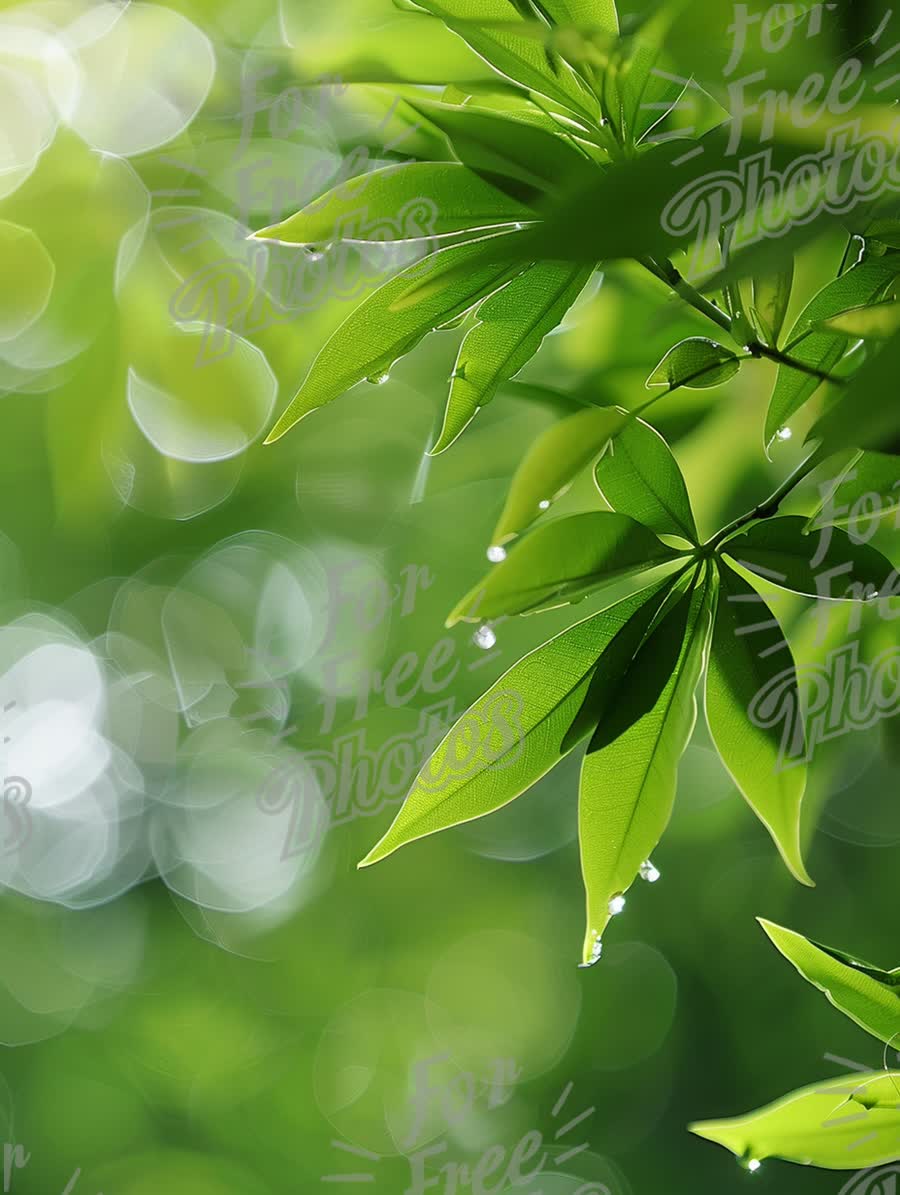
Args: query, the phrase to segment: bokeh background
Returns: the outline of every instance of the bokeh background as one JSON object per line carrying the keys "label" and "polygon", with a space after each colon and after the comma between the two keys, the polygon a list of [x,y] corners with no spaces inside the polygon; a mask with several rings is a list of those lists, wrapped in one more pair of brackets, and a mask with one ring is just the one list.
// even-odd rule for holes
{"label": "bokeh background", "polygon": [[[797,887],[718,762],[701,720],[681,767],[676,816],[655,858],[661,881],[635,887],[595,969],[577,970],[584,915],[575,836],[578,760],[573,757],[500,814],[414,845],[366,873],[354,866],[386,828],[435,732],[525,652],[601,602],[498,625],[495,649],[479,649],[465,627],[444,631],[445,613],[486,568],[485,551],[512,473],[532,439],[575,402],[642,402],[646,375],[674,342],[705,327],[646,276],[620,265],[595,278],[569,319],[446,455],[427,458],[461,331],[433,335],[378,386],[364,384],[269,448],[260,443],[330,330],[397,257],[319,255],[246,241],[248,232],[289,214],[340,174],[447,149],[434,132],[406,116],[391,83],[477,85],[489,69],[432,19],[385,0],[103,3],[0,4],[0,699],[4,775],[23,778],[30,799],[5,802],[0,878],[0,1141],[30,1154],[5,1153],[4,1189],[20,1193],[250,1195],[359,1187],[326,1178],[365,1174],[379,1193],[413,1190],[416,1151],[437,1195],[453,1191],[440,1166],[475,1167],[493,1149],[485,1190],[636,1195],[665,1190],[835,1193],[850,1177],[769,1162],[755,1175],[684,1129],[690,1120],[740,1113],[853,1064],[881,1066],[877,1045],[827,1005],[770,947],[753,919],[758,914],[887,966],[897,966],[898,720],[843,735],[816,750],[807,813],[812,891]],[[676,393],[654,409],[654,421],[673,443],[706,534],[766,495],[799,459],[801,434],[764,454],[761,426],[774,374],[762,361],[719,390]],[[801,662],[857,638],[870,656],[897,642],[897,624],[871,603],[860,618],[785,595],[777,605]],[[796,291],[801,297],[834,276],[846,242],[838,234],[803,250]],[[556,1174],[524,1188],[502,1178],[515,1147],[538,1133]],[[564,499],[567,511],[598,503],[589,477]],[[897,527],[887,519],[874,541],[898,565]],[[690,6],[698,31],[722,8],[711,0]],[[703,46],[713,75],[728,44]],[[794,501],[811,510],[818,475]]]}

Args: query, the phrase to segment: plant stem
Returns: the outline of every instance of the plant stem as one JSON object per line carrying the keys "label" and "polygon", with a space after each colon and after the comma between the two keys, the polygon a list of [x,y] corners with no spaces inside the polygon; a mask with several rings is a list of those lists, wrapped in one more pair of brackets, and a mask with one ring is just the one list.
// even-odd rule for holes
{"label": "plant stem", "polygon": [[750,522],[767,519],[776,515],[783,501],[798,484],[823,461],[828,454],[820,446],[785,479],[768,499],[724,527],[703,546],[707,555],[712,553],[728,538]]}
{"label": "plant stem", "polygon": [[[640,263],[668,286],[691,306],[732,336],[734,320],[727,313],[715,305],[684,279],[672,262],[665,260],[661,263],[650,258],[640,258]],[[844,385],[846,380],[795,359],[776,347],[755,340],[744,346],[754,358],[764,357],[831,384]]]}

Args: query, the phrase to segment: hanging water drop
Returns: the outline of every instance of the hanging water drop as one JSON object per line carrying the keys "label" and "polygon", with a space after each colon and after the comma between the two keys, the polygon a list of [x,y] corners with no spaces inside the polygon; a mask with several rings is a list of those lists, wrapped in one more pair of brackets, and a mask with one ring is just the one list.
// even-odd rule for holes
{"label": "hanging water drop", "polygon": [[539,502],[539,510],[544,511],[548,510],[551,504],[549,500],[543,500]]}
{"label": "hanging water drop", "polygon": [[476,646],[482,650],[490,650],[496,645],[497,639],[496,634],[489,624],[483,624],[473,633],[473,641]]}
{"label": "hanging water drop", "polygon": [[491,545],[487,550],[486,554],[488,561],[495,564],[503,562],[507,556],[507,551],[503,546],[497,545]]}
{"label": "hanging water drop", "polygon": [[325,256],[323,252],[318,249],[309,246],[306,251],[306,257],[309,262],[314,263],[322,260]]}
{"label": "hanging water drop", "polygon": [[595,965],[600,960],[602,953],[602,942],[598,933],[595,929],[593,932],[593,942],[590,956],[587,962],[583,962],[579,964],[579,969],[586,969]]}
{"label": "hanging water drop", "polygon": [[619,915],[624,911],[626,903],[626,899],[623,894],[619,893],[613,896],[610,900],[608,906],[609,916],[615,916]]}
{"label": "hanging water drop", "polygon": [[641,879],[649,883],[656,883],[661,877],[661,873],[653,864],[651,860],[645,860],[641,865],[639,869],[639,874]]}
{"label": "hanging water drop", "polygon": [[756,1159],[750,1159],[747,1164],[747,1169],[751,1172],[755,1172],[760,1169],[762,1164],[760,1160]]}
{"label": "hanging water drop", "polygon": [[793,433],[789,427],[780,427],[776,433],[776,438],[782,442],[786,442],[792,439]]}
{"label": "hanging water drop", "polygon": [[366,379],[367,382],[374,385],[383,385],[389,381],[389,373],[385,372],[379,374],[373,375]]}

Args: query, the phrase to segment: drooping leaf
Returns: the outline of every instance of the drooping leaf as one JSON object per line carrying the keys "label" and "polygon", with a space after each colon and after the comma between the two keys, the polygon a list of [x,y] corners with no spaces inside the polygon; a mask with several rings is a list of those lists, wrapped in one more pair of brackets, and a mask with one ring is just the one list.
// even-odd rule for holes
{"label": "drooping leaf", "polygon": [[536,528],[513,547],[504,561],[495,565],[488,574],[454,609],[447,620],[448,627],[463,621],[474,622],[563,605],[626,576],[677,559],[680,553],[663,543],[643,525],[624,515],[606,512],[588,512],[550,521]]}
{"label": "drooping leaf", "polygon": [[589,279],[592,270],[563,263],[548,262],[535,264],[481,304],[476,311],[477,322],[462,341],[452,377],[449,397],[441,433],[431,453],[437,454],[448,448],[462,432],[480,408],[492,399],[499,385],[513,377],[536,353],[546,335],[557,327]]}
{"label": "drooping leaf", "polygon": [[900,302],[893,299],[865,306],[852,308],[824,321],[822,326],[824,330],[855,338],[882,340],[888,339],[900,330]]}
{"label": "drooping leaf", "polygon": [[897,1159],[900,1134],[900,1072],[855,1072],[801,1089],[761,1109],[742,1117],[692,1124],[689,1131],[725,1147],[741,1159],[758,1162],[771,1157],[833,1170],[857,1170]]}
{"label": "drooping leaf", "polygon": [[622,427],[595,468],[596,482],[604,498],[613,509],[628,515],[649,527],[658,534],[677,535],[697,544],[698,534],[683,475],[669,447],[660,434],[643,420],[633,419]]}
{"label": "drooping leaf", "polygon": [[[842,333],[816,330],[822,322],[839,313],[875,301],[900,271],[900,256],[891,255],[880,258],[871,257],[848,270],[826,286],[810,301],[795,323],[783,350],[793,359],[829,374],[842,358],[848,346],[847,338]],[[768,444],[777,433],[815,393],[821,384],[819,379],[782,364],[779,369],[765,424],[765,439]]]}
{"label": "drooping leaf", "polygon": [[534,213],[463,165],[450,162],[414,162],[376,170],[342,184],[288,218],[253,234],[257,239],[302,245],[327,245],[338,241],[387,243],[426,240],[470,230],[483,230],[534,219]]}
{"label": "drooping leaf", "polygon": [[769,344],[776,345],[784,324],[792,292],[794,273],[794,263],[793,254],[788,254],[788,263],[782,271],[755,275],[752,280],[752,298],[753,308],[761,325],[760,329],[766,336]]}
{"label": "drooping leaf", "polygon": [[723,384],[736,375],[741,365],[735,352],[705,337],[692,337],[684,340],[669,350],[650,375],[646,383],[648,388],[659,385],[666,385],[670,391],[682,386],[694,389],[709,388]]}
{"label": "drooping leaf", "polygon": [[[325,344],[314,361],[300,389],[267,437],[266,444],[274,441],[312,411],[332,401],[364,379],[381,380],[396,360],[411,351],[435,327],[465,313],[510,278],[510,268],[482,262],[481,249],[488,239],[447,248],[401,272],[356,307]],[[427,299],[396,311],[395,304],[406,294],[414,279],[428,278],[433,284]],[[464,272],[456,268],[463,262],[467,268]]]}
{"label": "drooping leaf", "polygon": [[706,714],[711,736],[725,765],[744,797],[768,830],[792,874],[803,883],[812,884],[803,862],[800,841],[800,808],[806,785],[806,763],[793,764],[793,758],[805,759],[803,743],[790,743],[792,763],[785,762],[785,746],[779,726],[769,719],[761,719],[755,708],[761,697],[777,685],[778,710],[789,709],[788,731],[803,735],[798,686],[792,653],[782,630],[763,598],[724,562],[719,562],[719,589],[706,682]]}
{"label": "drooping leaf", "polygon": [[501,74],[512,81],[557,103],[590,122],[597,121],[599,113],[595,99],[570,66],[556,56],[548,55],[538,41],[514,30],[514,25],[522,20],[521,15],[509,0],[417,0],[421,7],[442,19],[451,30],[457,33],[482,57]]}
{"label": "drooping leaf", "polygon": [[898,333],[874,356],[865,362],[813,427],[807,439],[820,441],[823,454],[841,451],[851,446],[864,449],[891,451],[900,443],[900,404],[893,399],[897,380],[900,375],[900,333]]}
{"label": "drooping leaf", "polygon": [[505,507],[493,536],[494,545],[503,545],[527,528],[552,502],[563,494],[578,474],[607,448],[610,441],[632,417],[627,411],[613,407],[596,407],[577,412],[550,427],[532,445],[513,478],[507,497]]}
{"label": "drooping leaf", "polygon": [[806,520],[801,516],[783,516],[756,523],[724,543],[721,550],[747,569],[774,585],[810,596],[834,600],[859,600],[884,590],[893,572],[892,565],[882,554],[868,544],[855,542],[840,528],[825,528],[815,535],[805,533]]}
{"label": "drooping leaf", "polygon": [[827,525],[850,527],[858,538],[868,538],[873,521],[900,510],[900,456],[873,452],[857,451],[835,479],[826,485],[822,493],[822,499],[804,527],[804,531],[822,530]]}
{"label": "drooping leaf", "polygon": [[566,138],[544,126],[553,122],[538,111],[537,118],[518,110],[502,111],[478,107],[468,104],[463,106],[417,97],[407,102],[446,136],[457,157],[471,169],[493,176],[504,176],[544,190],[558,187],[575,172],[585,169],[584,159]]}
{"label": "drooping leaf", "polygon": [[[387,833],[359,865],[370,866],[408,842],[494,811],[523,793],[577,744],[566,736],[582,705],[603,652],[634,617],[635,638],[638,642],[659,604],[665,585],[659,582],[570,627],[530,653],[505,673],[457,722],[420,771],[405,802]],[[593,728],[585,725],[583,737]]]}
{"label": "drooping leaf", "polygon": [[888,1044],[900,1043],[900,973],[880,972],[868,964],[852,962],[850,957],[819,946],[797,933],[760,918],[760,924],[777,949],[791,962],[802,976],[824,993],[832,1004],[873,1036]]}
{"label": "drooping leaf", "polygon": [[586,895],[587,923],[582,964],[589,965],[596,957],[597,944],[613,912],[609,902],[629,890],[644,860],[649,858],[668,824],[675,795],[678,764],[691,736],[696,714],[694,693],[702,666],[709,624],[711,574],[677,600],[652,629],[604,709],[583,764],[579,803],[580,850]]}

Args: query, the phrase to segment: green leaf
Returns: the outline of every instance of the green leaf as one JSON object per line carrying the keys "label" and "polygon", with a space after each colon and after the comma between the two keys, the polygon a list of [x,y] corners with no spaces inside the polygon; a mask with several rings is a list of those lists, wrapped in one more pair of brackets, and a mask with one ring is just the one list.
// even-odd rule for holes
{"label": "green leaf", "polygon": [[579,836],[588,915],[582,965],[596,961],[598,943],[611,916],[610,901],[626,892],[658,843],[668,823],[675,796],[678,764],[691,736],[696,714],[694,693],[701,670],[708,630],[711,572],[685,594],[661,618],[635,656],[616,691],[607,697],[604,715],[591,739],[583,765],[579,804]]}
{"label": "green leaf", "polygon": [[[871,303],[877,299],[900,271],[900,257],[890,256],[881,258],[870,258],[855,266],[827,285],[807,305],[794,325],[784,349],[793,359],[827,373],[833,370],[847,350],[847,340],[844,334],[817,330],[823,321],[848,309]],[[776,434],[813,395],[821,384],[819,379],[782,364],[779,369],[765,424],[765,439],[768,444]]]}
{"label": "green leaf", "polygon": [[760,924],[777,949],[790,961],[804,978],[824,993],[832,1004],[873,1036],[888,1044],[900,1044],[900,976],[878,971],[867,964],[854,964],[848,956],[822,948],[797,933],[760,918]]}
{"label": "green leaf", "polygon": [[883,340],[888,339],[900,330],[900,301],[890,300],[850,309],[823,322],[823,329],[855,338]]}
{"label": "green leaf", "polygon": [[806,520],[801,516],[784,516],[761,521],[722,544],[722,551],[751,572],[776,586],[810,596],[834,600],[859,600],[884,590],[894,570],[889,561],[870,545],[854,542],[841,528],[824,529],[816,536],[805,533]]}
{"label": "green leaf", "polygon": [[499,111],[475,106],[448,104],[417,97],[406,101],[446,136],[457,157],[471,169],[491,175],[501,175],[544,190],[557,187],[569,176],[584,169],[585,161],[565,137],[540,126],[536,121],[551,123],[541,112],[535,117],[517,110]]}
{"label": "green leaf", "polygon": [[810,432],[808,439],[821,441],[822,455],[844,450],[849,446],[866,449],[892,451],[900,442],[900,405],[895,398],[897,378],[900,374],[900,333],[888,341],[882,349],[856,372],[832,405],[820,418]]}
{"label": "green leaf", "polygon": [[696,545],[698,534],[683,475],[667,443],[655,429],[640,419],[634,419],[621,428],[595,469],[596,482],[606,502],[615,510],[628,515],[649,527],[658,534],[670,534],[685,538]]}
{"label": "green leaf", "polygon": [[578,473],[606,449],[610,441],[633,416],[620,408],[598,407],[582,410],[553,425],[534,442],[513,478],[504,509],[493,536],[493,545],[503,545],[530,525],[548,505],[565,493]]}
{"label": "green leaf", "polygon": [[734,1119],[702,1122],[690,1125],[690,1132],[726,1147],[740,1159],[759,1161],[769,1157],[836,1170],[855,1170],[897,1160],[900,1135],[900,1072],[851,1073],[801,1089],[755,1112]]}
{"label": "green leaf", "polygon": [[880,453],[857,451],[835,479],[821,487],[822,500],[805,525],[804,532],[820,530],[829,525],[852,528],[856,538],[868,539],[874,521],[900,510],[900,456]]}
{"label": "green leaf", "polygon": [[671,391],[683,385],[692,389],[710,388],[724,383],[736,375],[741,363],[731,350],[707,338],[701,337],[692,337],[682,341],[671,349],[658,364],[645,383],[648,388],[658,385],[666,385]]}
{"label": "green leaf", "polygon": [[[390,829],[358,866],[370,866],[408,842],[495,811],[527,790],[577,744],[568,733],[581,708],[594,675],[608,645],[635,619],[625,639],[638,642],[659,604],[665,582],[647,588],[578,623],[528,654],[501,677],[456,723],[421,770]],[[593,728],[586,725],[582,738]]]}
{"label": "green leaf", "polygon": [[[265,440],[266,444],[278,439],[305,416],[336,398],[364,379],[381,380],[395,361],[412,350],[434,328],[470,310],[475,304],[509,279],[510,267],[482,261],[482,247],[490,238],[480,241],[449,247],[401,272],[360,304],[330,337],[314,361],[301,388]],[[427,279],[431,283],[427,298],[396,311],[395,304],[406,295],[413,280]],[[464,262],[466,271],[457,269]]]}
{"label": "green leaf", "polygon": [[449,447],[462,432],[480,408],[491,400],[500,384],[514,376],[536,353],[546,335],[558,326],[590,277],[592,269],[564,263],[548,262],[535,264],[481,304],[476,311],[477,322],[462,341],[452,377],[450,393],[442,430],[432,453],[436,455]]}
{"label": "green leaf", "polygon": [[460,163],[415,163],[386,167],[345,182],[285,220],[255,232],[254,238],[290,244],[327,245],[338,241],[389,243],[424,240],[471,230],[487,229],[534,219],[534,213]]}
{"label": "green leaf", "polygon": [[448,628],[460,621],[474,622],[564,605],[623,577],[677,559],[680,553],[665,545],[643,525],[624,515],[605,512],[588,512],[550,521],[539,526],[513,547],[505,561],[494,566],[485,578],[454,608],[447,621]]}
{"label": "green leaf", "polygon": [[504,27],[490,27],[490,23],[520,22],[522,16],[508,0],[417,0],[421,7],[439,17],[496,70],[510,80],[559,104],[591,123],[597,122],[599,112],[596,101],[569,65],[554,55],[548,55],[543,46],[534,39]]}
{"label": "green leaf", "polygon": [[781,333],[791,297],[794,274],[794,256],[789,255],[789,264],[782,270],[772,273],[755,275],[752,280],[752,296],[753,308],[761,324],[761,330],[766,336],[769,344],[776,346]]}
{"label": "green leaf", "polygon": [[541,6],[552,20],[558,25],[570,25],[587,29],[597,29],[614,36],[618,36],[619,24],[615,0],[540,0]]}
{"label": "green leaf", "polygon": [[660,48],[640,42],[635,42],[627,59],[618,69],[616,84],[620,99],[618,121],[624,143],[632,146],[637,144],[674,108],[685,92],[687,84],[676,80],[672,75],[659,69],[661,58]]}
{"label": "green leaf", "polygon": [[[724,764],[748,803],[769,831],[788,868],[801,883],[813,885],[803,863],[800,841],[800,808],[806,785],[806,764],[787,765],[779,727],[759,722],[753,715],[757,700],[777,682],[779,701],[797,711],[801,707],[794,661],[783,632],[763,598],[724,562],[719,562],[719,591],[706,682],[706,714],[710,733]],[[792,750],[792,757],[806,758],[804,750]]]}

